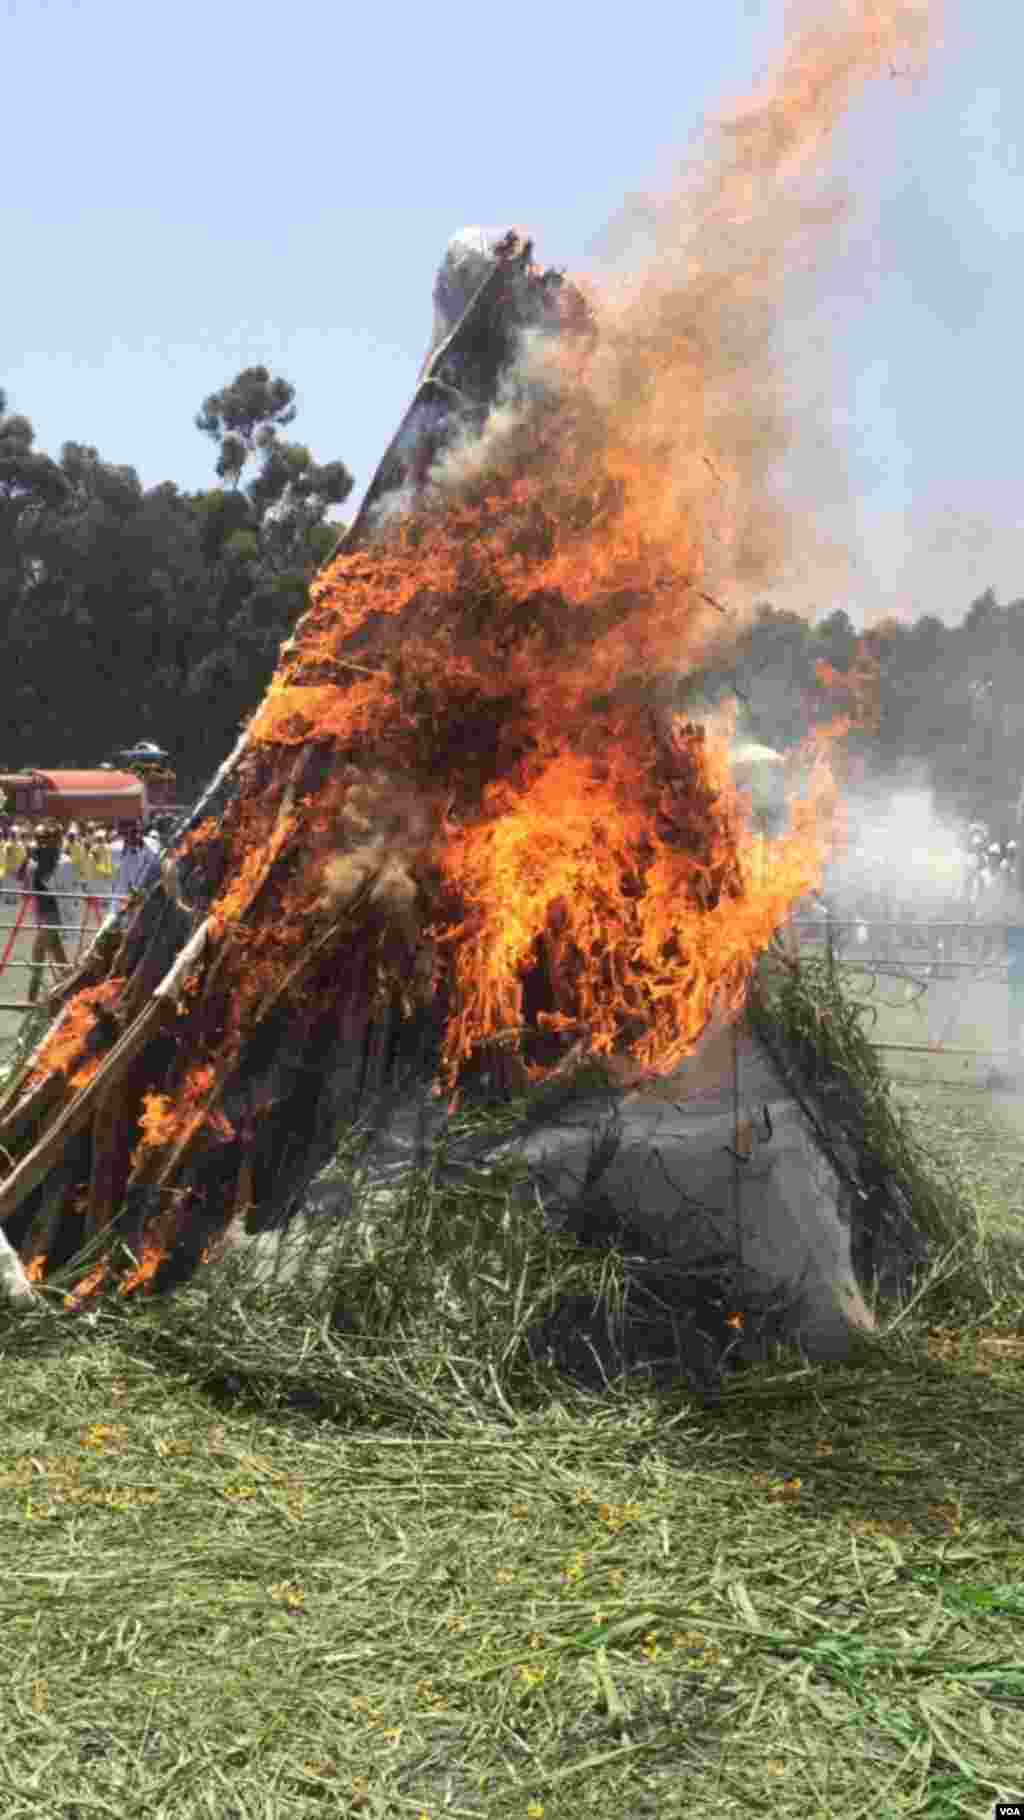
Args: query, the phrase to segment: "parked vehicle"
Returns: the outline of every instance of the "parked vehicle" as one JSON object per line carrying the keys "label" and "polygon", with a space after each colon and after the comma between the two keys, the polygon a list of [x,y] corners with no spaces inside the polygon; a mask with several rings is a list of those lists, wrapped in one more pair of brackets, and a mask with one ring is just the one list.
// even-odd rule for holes
{"label": "parked vehicle", "polygon": [[94,821],[109,824],[121,822],[144,823],[151,809],[145,780],[134,773],[104,768],[85,770],[46,770],[31,768],[19,773],[0,773],[0,790],[4,796],[3,809],[6,814],[35,821],[48,820],[63,823]]}

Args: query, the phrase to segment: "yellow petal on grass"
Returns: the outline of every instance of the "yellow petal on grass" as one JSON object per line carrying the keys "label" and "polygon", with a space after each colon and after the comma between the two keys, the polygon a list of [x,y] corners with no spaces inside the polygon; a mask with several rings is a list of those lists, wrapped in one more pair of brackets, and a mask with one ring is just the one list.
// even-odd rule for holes
{"label": "yellow petal on grass", "polygon": [[993,1354],[998,1358],[1017,1360],[1024,1360],[1024,1333],[1015,1330],[1008,1332],[1001,1332],[997,1330],[983,1330],[978,1339],[978,1350]]}
{"label": "yellow petal on grass", "polygon": [[704,1634],[695,1631],[673,1632],[672,1647],[686,1650],[690,1652],[696,1652],[701,1650],[705,1647],[706,1641]]}
{"label": "yellow petal on grass", "polygon": [[858,1519],[851,1520],[850,1527],[853,1534],[860,1536],[880,1535],[898,1539],[910,1536],[914,1533],[914,1524],[906,1519]]}

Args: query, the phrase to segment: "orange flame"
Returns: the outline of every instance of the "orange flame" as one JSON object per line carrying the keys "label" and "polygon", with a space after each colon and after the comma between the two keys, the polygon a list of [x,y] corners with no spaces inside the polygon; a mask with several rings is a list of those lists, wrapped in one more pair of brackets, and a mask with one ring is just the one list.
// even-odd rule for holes
{"label": "orange flame", "polygon": [[877,656],[861,642],[858,647],[850,668],[843,673],[824,660],[819,660],[815,667],[818,682],[823,689],[846,699],[849,704],[849,725],[869,734],[877,734],[880,723],[881,666]]}
{"label": "orange flame", "polygon": [[201,1103],[214,1084],[215,1072],[211,1064],[196,1065],[187,1074],[175,1099],[166,1094],[148,1093],[144,1096],[139,1121],[140,1139],[132,1154],[131,1165],[133,1169],[140,1163],[146,1152],[160,1149],[183,1136],[186,1131],[205,1121],[223,1140],[234,1136],[232,1125],[219,1112],[206,1110]]}
{"label": "orange flame", "polygon": [[143,1149],[159,1148],[172,1139],[180,1127],[180,1115],[169,1095],[150,1093],[144,1096],[139,1122],[141,1141],[132,1157],[132,1166],[134,1167]]}
{"label": "orange flame", "polygon": [[140,1289],[144,1289],[151,1285],[167,1255],[166,1247],[159,1244],[150,1244],[144,1247],[142,1257],[136,1268],[125,1276],[118,1285],[118,1293],[122,1296],[127,1296]]}
{"label": "orange flame", "polygon": [[[589,296],[601,333],[588,359],[574,345],[527,350],[519,374],[532,406],[497,410],[475,445],[448,451],[433,469],[422,510],[373,546],[337,558],[311,588],[311,605],[249,730],[254,757],[319,747],[335,761],[310,808],[279,815],[280,795],[238,806],[227,840],[227,883],[211,914],[215,938],[231,932],[237,951],[222,969],[226,1007],[220,1060],[240,1044],[248,1012],[287,970],[332,877],[358,880],[402,846],[404,876],[440,881],[436,981],[449,995],[443,1066],[449,1081],[478,1046],[523,1026],[526,975],[546,966],[549,997],[537,1025],[584,1035],[596,1053],[627,1052],[647,1068],[671,1069],[694,1045],[715,1009],[738,1010],[755,960],[795,901],[819,881],[838,812],[820,730],[806,793],[793,800],[789,833],[764,840],[731,778],[727,725],[690,752],[665,715],[652,731],[651,693],[696,668],[734,635],[764,586],[786,579],[804,528],[777,480],[798,433],[774,340],[790,273],[836,225],[837,207],[808,186],[839,117],[865,82],[927,49],[931,11],[908,0],[838,0],[825,24],[798,32],[765,88],[717,122],[717,149],[691,182],[658,205],[655,263],[632,284]],[[359,835],[348,771],[355,764],[418,789],[434,835],[417,846],[372,813]],[[197,1116],[188,1087],[144,1116],[141,1150]],[[263,919],[250,912],[274,873],[273,909]]]}
{"label": "orange flame", "polygon": [[[562,1001],[559,1011],[540,1015],[543,1023],[586,1032],[593,1053],[625,1049],[644,1067],[668,1071],[690,1052],[715,1009],[738,1010],[754,963],[794,901],[819,881],[821,848],[820,830],[832,798],[827,773],[820,764],[813,795],[797,805],[791,834],[772,844],[770,862],[755,867],[756,839],[742,818],[742,804],[730,785],[725,740],[709,750],[705,769],[719,786],[711,849],[700,854],[673,841],[673,806],[662,778],[639,770],[625,741],[601,763],[564,750],[545,765],[524,789],[495,784],[485,796],[486,817],[448,839],[440,859],[446,876],[472,910],[460,925],[439,932],[440,945],[453,947],[457,1005],[444,1053],[450,1077],[479,1044],[523,1025],[523,977],[540,944],[547,944]],[[710,902],[716,876],[732,882]]]}
{"label": "orange flame", "polygon": [[97,986],[81,990],[71,1002],[64,1017],[43,1045],[25,1085],[27,1091],[55,1072],[66,1072],[73,1087],[78,1088],[86,1084],[101,1065],[102,1056],[92,1057],[75,1069],[75,1064],[80,1062],[88,1040],[96,1027],[98,1008],[116,1005],[125,983],[123,977],[111,977]]}
{"label": "orange flame", "polygon": [[64,1297],[64,1307],[69,1310],[77,1311],[98,1292],[111,1273],[108,1260],[100,1259],[75,1288]]}
{"label": "orange flame", "polygon": [[[288,980],[318,918],[358,901],[383,931],[374,977],[404,991],[411,949],[432,950],[428,974],[446,1014],[442,1068],[449,1087],[474,1051],[508,1033],[576,1036],[597,1055],[627,1055],[646,1070],[669,1071],[692,1049],[715,1011],[737,1012],[758,956],[796,901],[818,882],[837,826],[837,794],[826,751],[845,723],[823,730],[794,761],[788,833],[767,839],[732,776],[728,715],[698,733],[671,713],[676,685],[724,652],[761,598],[816,557],[815,533],[781,480],[802,431],[778,345],[790,282],[843,212],[812,183],[837,122],[862,85],[927,47],[932,9],[913,0],[831,0],[826,23],[797,33],[764,89],[718,122],[715,155],[657,208],[653,265],[619,289],[587,287],[599,333],[594,347],[524,344],[512,389],[473,444],[449,449],[436,461],[415,517],[382,528],[374,547],[339,556],[312,586],[310,603],[251,727],[240,792],[219,826],[207,820],[178,851],[198,860],[214,849],[223,885],[209,915],[215,948],[216,1018],[204,992],[182,999],[180,1040],[203,1057],[175,1093],[145,1100],[133,1165],[205,1122],[215,1142],[233,1134],[214,1102],[256,1012]],[[174,1226],[172,1218],[124,1289],[151,1282]],[[292,794],[308,757],[320,763],[306,803]],[[338,991],[345,990],[346,949],[337,947]]]}

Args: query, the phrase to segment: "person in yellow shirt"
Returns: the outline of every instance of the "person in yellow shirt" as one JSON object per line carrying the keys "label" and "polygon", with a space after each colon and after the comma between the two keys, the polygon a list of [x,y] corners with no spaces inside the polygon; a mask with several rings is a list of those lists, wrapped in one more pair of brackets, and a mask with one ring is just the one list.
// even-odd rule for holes
{"label": "person in yellow shirt", "polygon": [[14,875],[23,863],[27,854],[27,850],[18,825],[14,825],[10,833],[3,843],[3,865],[5,875]]}
{"label": "person in yellow shirt", "polygon": [[91,927],[93,931],[103,920],[109,907],[109,897],[113,865],[105,846],[94,834],[92,825],[70,825],[63,852],[74,868],[74,877],[82,892],[80,897],[76,896],[71,907],[71,923],[78,938],[79,953]]}
{"label": "person in yellow shirt", "polygon": [[71,823],[68,828],[64,846],[65,855],[75,866],[82,878],[86,878],[85,863],[85,843],[82,832],[75,823]]}
{"label": "person in yellow shirt", "polygon": [[0,868],[5,879],[11,881],[11,889],[4,892],[4,901],[9,904],[17,903],[18,899],[15,892],[16,876],[25,861],[28,851],[20,824],[13,823],[9,834],[0,847]]}
{"label": "person in yellow shirt", "polygon": [[112,887],[114,864],[109,845],[103,837],[102,832],[94,824],[88,831],[82,846],[82,857],[80,863],[80,874],[87,884],[89,897],[108,898]]}
{"label": "person in yellow shirt", "polygon": [[85,914],[86,898],[90,891],[91,875],[91,865],[88,850],[87,830],[84,825],[80,828],[73,823],[69,826],[64,848],[65,857],[70,861],[74,868],[78,883],[82,886],[83,896],[73,904],[73,921],[81,926]]}
{"label": "person in yellow shirt", "polygon": [[51,822],[38,825],[35,840],[21,874],[21,879],[32,898],[36,925],[36,933],[31,955],[28,1000],[32,1005],[38,1000],[47,960],[62,969],[69,963],[63,943],[61,897],[66,896],[66,882],[58,879],[62,861],[62,832],[58,824]]}

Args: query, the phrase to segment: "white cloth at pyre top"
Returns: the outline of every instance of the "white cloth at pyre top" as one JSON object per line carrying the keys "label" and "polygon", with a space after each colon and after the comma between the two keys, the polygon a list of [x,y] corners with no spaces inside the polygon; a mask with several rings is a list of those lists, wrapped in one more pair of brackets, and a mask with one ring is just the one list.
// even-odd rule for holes
{"label": "white cloth at pyre top", "polygon": [[450,240],[436,275],[433,292],[434,312],[433,334],[423,364],[424,370],[440,346],[454,330],[472,299],[496,265],[494,249],[508,236],[510,229],[473,226],[460,229]]}

